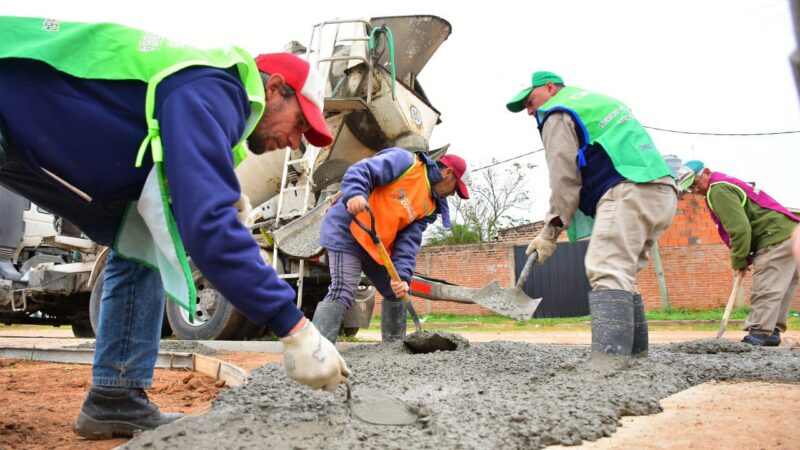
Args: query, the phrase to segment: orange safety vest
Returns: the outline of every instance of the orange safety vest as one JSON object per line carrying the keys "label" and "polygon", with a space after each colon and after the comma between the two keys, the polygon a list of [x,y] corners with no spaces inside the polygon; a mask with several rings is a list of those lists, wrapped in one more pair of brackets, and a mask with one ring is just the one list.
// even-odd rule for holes
{"label": "orange safety vest", "polygon": [[[426,165],[422,161],[415,157],[415,161],[404,174],[388,184],[377,187],[370,194],[368,201],[375,215],[375,227],[380,238],[389,255],[392,256],[393,244],[398,232],[417,220],[427,216],[435,212],[435,203],[432,197],[432,190],[428,178]],[[378,264],[383,264],[380,254],[366,231],[362,229],[353,221],[350,225],[350,230],[356,240],[370,255]],[[368,211],[364,211],[355,216],[359,221],[368,226],[372,223]]]}

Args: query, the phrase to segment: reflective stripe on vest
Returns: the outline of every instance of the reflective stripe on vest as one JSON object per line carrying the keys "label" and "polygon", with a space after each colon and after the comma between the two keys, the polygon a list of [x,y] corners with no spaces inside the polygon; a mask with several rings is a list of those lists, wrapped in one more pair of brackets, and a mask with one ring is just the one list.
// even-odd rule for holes
{"label": "reflective stripe on vest", "polygon": [[[383,244],[390,256],[393,252],[393,246],[397,233],[415,221],[435,213],[435,203],[432,197],[426,166],[419,158],[415,157],[415,161],[405,173],[390,183],[375,188],[368,198],[368,202],[373,210],[376,218],[376,229]],[[349,227],[354,237],[376,262],[383,265],[380,254],[367,233],[352,222]],[[365,224],[370,224],[369,213],[365,211],[357,215],[358,220]]]}
{"label": "reflective stripe on vest", "polygon": [[111,23],[89,24],[45,19],[14,17],[0,17],[0,58],[26,58],[45,62],[60,71],[78,78],[102,80],[137,80],[147,83],[145,103],[145,118],[148,129],[134,164],[138,168],[150,148],[154,164],[148,176],[139,199],[127,207],[113,247],[120,256],[159,270],[167,297],[189,311],[189,321],[193,322],[196,306],[196,291],[183,244],[169,204],[170,195],[165,173],[159,123],[155,117],[155,94],[159,83],[169,76],[188,67],[205,66],[224,69],[235,67],[246,89],[251,108],[242,136],[232,150],[236,165],[247,155],[242,143],[254,129],[264,110],[265,98],[263,83],[253,58],[243,50],[235,47],[207,50],[194,49],[150,33]]}

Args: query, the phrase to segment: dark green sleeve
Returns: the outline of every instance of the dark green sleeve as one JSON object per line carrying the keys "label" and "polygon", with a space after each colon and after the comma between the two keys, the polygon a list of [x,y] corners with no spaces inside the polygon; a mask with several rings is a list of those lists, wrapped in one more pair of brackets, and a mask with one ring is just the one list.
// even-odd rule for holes
{"label": "dark green sleeve", "polygon": [[724,182],[710,186],[708,194],[714,211],[730,238],[731,249],[730,254],[732,268],[736,270],[747,268],[747,258],[750,252],[751,244],[751,225],[742,205],[742,198],[740,192],[734,187]]}

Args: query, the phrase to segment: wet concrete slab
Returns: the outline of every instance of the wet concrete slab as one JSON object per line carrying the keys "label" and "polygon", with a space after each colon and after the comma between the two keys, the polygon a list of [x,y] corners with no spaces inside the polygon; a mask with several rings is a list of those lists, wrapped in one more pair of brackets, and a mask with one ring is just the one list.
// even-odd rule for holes
{"label": "wet concrete slab", "polygon": [[633,360],[629,369],[617,372],[599,372],[588,366],[589,347],[542,345],[501,341],[475,344],[457,351],[416,354],[407,353],[400,343],[358,347],[343,353],[354,374],[351,381],[354,391],[362,387],[382,392],[409,404],[420,420],[408,426],[383,426],[367,424],[353,417],[345,402],[345,387],[334,394],[309,390],[286,379],[282,365],[270,364],[253,372],[251,382],[243,388],[222,392],[206,416],[191,417],[140,435],[124,446],[133,449],[202,449],[206,448],[343,449],[442,449],[539,448],[554,444],[573,445],[613,434],[623,416],[659,413],[661,399],[707,381],[754,380],[800,382],[800,351],[786,349],[766,350],[735,343],[700,342],[689,347],[677,345],[654,345],[649,358]]}

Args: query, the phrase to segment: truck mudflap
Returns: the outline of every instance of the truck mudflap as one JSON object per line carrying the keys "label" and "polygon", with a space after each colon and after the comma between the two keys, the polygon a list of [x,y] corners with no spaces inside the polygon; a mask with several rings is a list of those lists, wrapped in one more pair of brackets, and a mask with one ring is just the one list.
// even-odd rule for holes
{"label": "truck mudflap", "polygon": [[480,289],[460,286],[450,283],[444,280],[437,279],[416,273],[414,273],[412,277],[409,294],[418,297],[430,300],[445,301],[449,301],[468,304],[475,304],[471,297]]}

